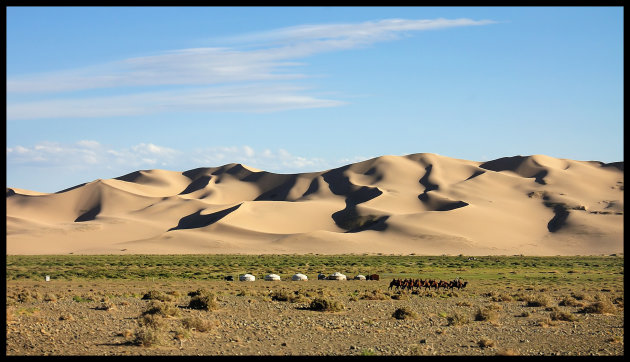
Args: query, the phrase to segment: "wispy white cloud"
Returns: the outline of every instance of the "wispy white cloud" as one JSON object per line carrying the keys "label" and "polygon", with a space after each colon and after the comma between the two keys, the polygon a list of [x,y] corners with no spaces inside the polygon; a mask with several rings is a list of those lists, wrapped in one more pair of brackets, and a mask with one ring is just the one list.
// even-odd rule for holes
{"label": "wispy white cloud", "polygon": [[[303,86],[277,84],[278,81],[294,81],[307,77],[306,73],[297,70],[304,65],[298,60],[323,52],[345,50],[393,39],[411,32],[456,27],[486,25],[494,22],[489,20],[448,19],[411,20],[407,19],[386,19],[353,24],[324,24],[302,25],[224,39],[230,46],[183,49],[133,58],[71,70],[21,76],[7,76],[7,120],[16,120],[61,117],[65,118],[133,115],[186,110],[207,111],[244,111],[267,112],[306,108],[339,106],[346,103],[339,100],[323,99],[307,92]],[[77,92],[96,89],[108,89],[126,94],[88,97],[77,96]]]}
{"label": "wispy white cloud", "polygon": [[268,149],[257,150],[248,145],[236,146],[216,146],[184,151],[149,143],[142,143],[122,148],[112,148],[93,140],[82,140],[71,144],[65,144],[54,142],[44,142],[31,146],[19,145],[7,148],[7,164],[13,168],[36,166],[40,168],[77,171],[82,170],[108,170],[108,174],[114,172],[126,173],[133,169],[159,168],[183,171],[187,168],[220,166],[229,163],[241,163],[255,168],[273,172],[285,173],[321,171],[330,168],[331,163],[323,158],[299,156],[282,149],[272,150]]}

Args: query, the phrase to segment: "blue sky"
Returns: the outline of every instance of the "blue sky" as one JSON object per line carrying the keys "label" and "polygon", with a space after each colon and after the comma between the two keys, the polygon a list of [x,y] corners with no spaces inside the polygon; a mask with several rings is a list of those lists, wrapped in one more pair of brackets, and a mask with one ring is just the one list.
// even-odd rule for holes
{"label": "blue sky", "polygon": [[560,158],[614,162],[623,160],[623,7],[112,7],[7,7],[7,186],[50,193],[99,178],[112,178],[140,169],[164,169],[178,171],[237,162],[272,172],[285,173],[320,171],[373,157],[428,152],[466,160],[484,161],[506,156],[542,154]]}

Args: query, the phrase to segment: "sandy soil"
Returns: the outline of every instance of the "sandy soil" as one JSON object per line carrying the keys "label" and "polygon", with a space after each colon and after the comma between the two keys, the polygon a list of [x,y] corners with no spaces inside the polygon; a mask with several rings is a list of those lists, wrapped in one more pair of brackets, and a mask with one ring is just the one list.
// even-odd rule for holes
{"label": "sandy soil", "polygon": [[[406,294],[399,301],[386,294],[384,300],[361,299],[365,294],[380,295],[387,292],[388,281],[346,281],[268,282],[264,281],[244,282],[58,281],[47,282],[7,282],[7,355],[498,355],[624,355],[623,289],[586,290],[580,287],[543,288],[537,287],[503,287],[495,283],[476,285],[450,295],[446,291],[435,294]],[[151,302],[140,298],[151,289],[172,295],[171,305],[177,306],[177,316],[161,319],[164,324],[157,328],[160,342],[148,347],[134,344],[139,318]],[[596,294],[615,301],[613,310],[605,314],[577,313],[581,306],[560,306],[560,301],[574,293],[583,294],[582,305],[592,303]],[[203,287],[216,295],[218,308],[210,311],[188,309],[189,292]],[[342,303],[346,307],[337,313],[308,310],[309,301],[319,296]],[[505,298],[505,295],[526,296],[545,294],[551,301],[547,307],[531,307],[517,297]],[[292,293],[298,291],[306,298],[296,302],[271,300],[271,293],[283,290]],[[185,319],[194,317],[210,325],[206,332],[182,327]],[[392,316],[395,310],[403,307],[417,313],[417,318],[400,320]],[[496,311],[488,320],[476,321],[478,308]],[[574,317],[575,321],[552,320],[553,309]],[[448,316],[459,315],[465,320],[449,324]],[[91,297],[94,301],[76,301]]]}

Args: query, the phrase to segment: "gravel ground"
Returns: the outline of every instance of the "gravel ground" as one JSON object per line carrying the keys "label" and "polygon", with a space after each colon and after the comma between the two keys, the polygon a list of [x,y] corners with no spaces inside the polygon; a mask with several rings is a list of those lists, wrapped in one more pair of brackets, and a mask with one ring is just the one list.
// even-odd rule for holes
{"label": "gravel ground", "polygon": [[[552,289],[522,286],[505,287],[498,284],[472,285],[461,291],[406,293],[387,292],[388,281],[337,281],[275,282],[257,281],[253,282],[195,281],[190,282],[106,281],[54,281],[47,282],[23,282],[7,281],[7,355],[499,355],[624,355],[623,288],[583,290],[579,287],[561,287]],[[173,299],[166,303],[178,307],[176,316],[159,318],[162,325],[152,329],[158,337],[151,346],[138,345],[140,326],[141,315],[153,301],[141,299],[150,290],[162,291]],[[209,311],[186,308],[191,298],[187,293],[202,287],[216,296],[217,308]],[[319,297],[340,303],[345,307],[337,312],[314,311],[308,308],[311,300]],[[614,304],[606,313],[579,313],[582,307],[593,303],[602,296]],[[279,291],[302,296],[296,301],[276,301],[270,296]],[[546,306],[527,306],[526,298],[543,294],[549,301]],[[401,307],[415,314],[415,318],[395,319],[392,314]],[[208,331],[186,328],[184,320],[203,321]],[[561,301],[572,295],[584,298],[571,305],[562,305]],[[574,321],[551,318],[555,315],[567,316]],[[383,299],[364,299],[365,295]],[[476,320],[482,313],[486,320]]]}

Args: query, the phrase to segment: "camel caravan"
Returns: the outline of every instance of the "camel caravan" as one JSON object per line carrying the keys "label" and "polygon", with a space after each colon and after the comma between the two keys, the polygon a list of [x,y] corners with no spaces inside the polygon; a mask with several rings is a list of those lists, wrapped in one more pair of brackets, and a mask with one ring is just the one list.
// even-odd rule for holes
{"label": "camel caravan", "polygon": [[393,279],[390,283],[388,290],[394,288],[397,290],[420,290],[420,288],[425,288],[425,292],[428,289],[435,288],[437,291],[440,288],[453,290],[455,287],[459,290],[465,288],[469,281],[463,282],[459,279],[448,281],[428,279]]}

